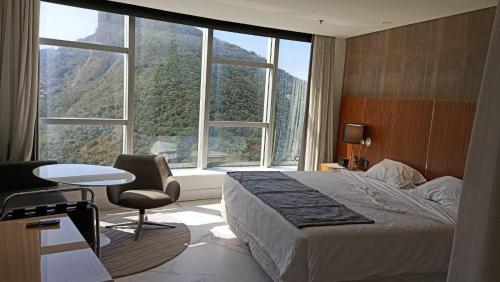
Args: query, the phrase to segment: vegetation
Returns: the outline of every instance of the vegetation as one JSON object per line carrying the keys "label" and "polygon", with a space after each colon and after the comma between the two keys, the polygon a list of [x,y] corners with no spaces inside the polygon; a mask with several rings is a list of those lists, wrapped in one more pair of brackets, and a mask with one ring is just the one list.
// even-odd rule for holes
{"label": "vegetation", "polygon": [[[202,45],[202,32],[194,27],[143,19],[136,19],[136,35],[134,137],[134,152],[142,154],[165,153],[173,167],[196,167],[198,135]],[[39,113],[41,117],[124,118],[123,103],[124,77],[124,56],[120,54],[59,47],[61,48],[41,48],[40,53],[40,90]],[[64,162],[111,164],[122,149],[123,126],[100,126],[42,125],[40,129],[40,150],[42,159],[54,159]],[[263,114],[265,71],[260,69],[227,65],[214,65],[212,70],[211,87],[210,120],[262,121]],[[275,144],[273,157],[275,164],[292,163],[297,161],[303,120],[306,82],[294,77],[280,69],[278,73]],[[209,162],[211,166],[224,165],[259,164],[262,130],[243,128],[209,128]],[[95,39],[102,38],[114,45],[119,45],[123,40],[123,35],[112,31],[112,26],[121,21],[123,17],[100,13],[98,27],[95,34],[81,41],[91,42]],[[215,57],[228,57],[254,61],[266,61],[262,57],[224,41],[214,39]]]}

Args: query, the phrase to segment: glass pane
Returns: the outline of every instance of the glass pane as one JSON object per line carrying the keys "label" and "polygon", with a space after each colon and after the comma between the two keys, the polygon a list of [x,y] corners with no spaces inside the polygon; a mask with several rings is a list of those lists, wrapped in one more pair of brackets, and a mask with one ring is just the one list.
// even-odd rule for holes
{"label": "glass pane", "polygon": [[40,13],[40,37],[45,38],[65,40],[116,46],[124,46],[124,16],[110,13],[50,3],[45,2],[41,2]]}
{"label": "glass pane", "polygon": [[266,69],[231,65],[217,64],[212,65],[212,79],[210,103],[210,120],[229,121],[246,121],[261,122],[263,119],[264,101],[266,77]]}
{"label": "glass pane", "polygon": [[260,162],[262,138],[262,128],[227,128],[209,127],[208,150],[208,167],[225,166],[259,166]]}
{"label": "glass pane", "polygon": [[134,153],[141,154],[159,153],[165,154],[172,168],[189,167],[196,167],[197,161],[197,151],[200,95],[202,41],[202,31],[196,27],[138,18],[136,22],[136,83],[135,88],[136,94],[134,140]]}
{"label": "glass pane", "polygon": [[279,67],[277,77],[277,97],[275,107],[275,117],[273,147],[273,165],[298,165],[304,122],[305,106],[307,94],[307,84],[309,68],[310,50],[311,44],[308,43],[284,40],[280,40]]}
{"label": "glass pane", "polygon": [[238,33],[214,30],[213,50],[214,58],[228,59],[257,62],[261,62],[263,63],[267,62],[269,39],[270,38]]}
{"label": "glass pane", "polygon": [[123,138],[122,131],[123,126],[101,125],[40,125],[39,130],[40,158],[46,160],[56,160],[62,163],[79,163],[101,165],[112,165],[118,155],[122,153],[122,142]]}
{"label": "glass pane", "polygon": [[64,47],[54,48],[42,48],[40,52],[39,116],[44,117],[68,117],[91,118],[123,118],[124,76],[124,55],[106,52]]}

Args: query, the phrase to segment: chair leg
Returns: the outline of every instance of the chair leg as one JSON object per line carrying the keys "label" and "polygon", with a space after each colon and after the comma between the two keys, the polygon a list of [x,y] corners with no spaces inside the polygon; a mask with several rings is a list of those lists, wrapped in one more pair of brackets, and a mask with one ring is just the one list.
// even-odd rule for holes
{"label": "chair leg", "polygon": [[126,223],[113,224],[111,225],[105,226],[106,228],[121,227],[131,226],[135,226],[134,235],[135,233],[135,241],[139,240],[140,233],[142,230],[143,226],[154,226],[172,228],[176,228],[176,226],[174,225],[163,223],[148,221],[148,219],[145,213],[145,210],[141,209],[143,210],[139,210],[139,220],[137,221]]}
{"label": "chair leg", "polygon": [[105,226],[105,228],[121,227],[132,226],[136,226],[137,224],[137,222],[130,222],[126,223],[123,223],[113,224]]}
{"label": "chair leg", "polygon": [[139,220],[137,224],[137,226],[134,232],[135,234],[135,241],[137,241],[139,237],[143,225],[145,220],[145,210],[141,209],[139,213]]}
{"label": "chair leg", "polygon": [[176,226],[174,225],[162,223],[157,222],[145,221],[144,224],[145,225],[158,226],[163,227],[176,228]]}

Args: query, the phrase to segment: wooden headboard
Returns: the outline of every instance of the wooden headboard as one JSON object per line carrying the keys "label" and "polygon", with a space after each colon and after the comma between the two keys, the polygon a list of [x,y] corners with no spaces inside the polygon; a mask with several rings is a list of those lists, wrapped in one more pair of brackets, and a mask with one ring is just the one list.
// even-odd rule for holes
{"label": "wooden headboard", "polygon": [[343,123],[361,123],[367,125],[367,136],[372,139],[371,147],[363,147],[361,154],[363,158],[367,159],[371,166],[385,158],[401,161],[417,169],[428,179],[449,175],[462,178],[464,170],[475,112],[475,102],[438,101],[430,100],[409,100],[389,98],[375,98],[351,96],[342,96],[337,149],[337,157],[346,157],[346,146],[342,141]]}

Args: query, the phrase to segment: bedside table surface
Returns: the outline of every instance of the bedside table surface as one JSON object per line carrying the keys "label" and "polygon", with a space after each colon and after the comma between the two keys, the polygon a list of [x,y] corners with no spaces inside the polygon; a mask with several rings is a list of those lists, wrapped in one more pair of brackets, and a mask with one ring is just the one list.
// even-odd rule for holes
{"label": "bedside table surface", "polygon": [[346,169],[345,167],[341,166],[337,163],[320,163],[319,170],[320,171],[334,171],[340,169]]}

